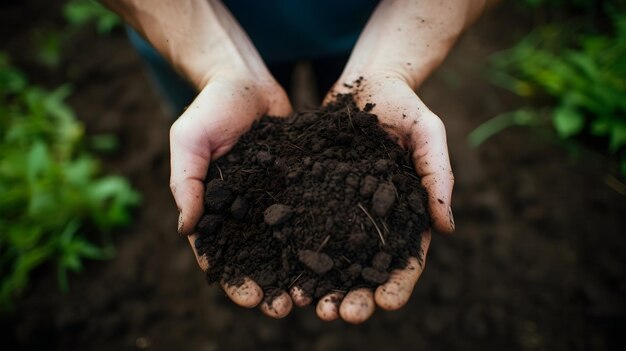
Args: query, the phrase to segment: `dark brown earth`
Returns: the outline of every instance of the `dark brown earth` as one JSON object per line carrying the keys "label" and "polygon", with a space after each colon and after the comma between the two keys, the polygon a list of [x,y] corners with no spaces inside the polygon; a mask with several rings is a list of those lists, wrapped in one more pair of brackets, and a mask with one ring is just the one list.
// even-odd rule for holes
{"label": "dark brown earth", "polygon": [[[257,310],[246,310],[233,305],[217,287],[208,287],[186,241],[176,234],[178,213],[169,192],[168,131],[171,121],[160,111],[160,103],[122,30],[103,38],[85,30],[63,50],[66,54],[59,71],[51,73],[35,64],[30,46],[34,29],[58,24],[59,2],[30,0],[0,3],[0,43],[29,74],[32,80],[52,87],[71,78],[76,92],[70,101],[90,133],[111,132],[122,138],[121,151],[106,158],[105,169],[128,176],[144,195],[144,205],[137,211],[135,224],[115,233],[117,254],[114,260],[88,263],[84,274],[70,277],[71,292],[59,293],[53,265],[40,269],[12,313],[0,316],[0,334],[3,350],[295,350],[626,350],[623,332],[626,328],[626,215],[626,198],[605,184],[605,174],[593,171],[586,159],[572,159],[564,151],[527,129],[508,129],[477,149],[469,147],[465,137],[474,127],[497,114],[519,107],[523,102],[488,83],[485,72],[487,55],[511,46],[533,23],[521,16],[510,1],[484,16],[461,40],[441,69],[417,92],[420,97],[446,124],[452,165],[456,178],[453,205],[457,229],[452,237],[433,236],[425,270],[407,306],[396,312],[376,311],[371,320],[361,326],[320,322],[310,310],[295,309],[285,320],[271,320]],[[313,106],[306,81],[299,70],[297,106]]]}
{"label": "dark brown earth", "polygon": [[194,242],[198,253],[207,257],[208,263],[207,279],[210,284],[222,280],[231,285],[242,284],[244,277],[249,277],[263,287],[270,302],[274,292],[298,286],[315,299],[334,291],[346,292],[357,287],[373,288],[385,282],[391,270],[405,267],[408,257],[422,257],[420,250],[420,234],[431,225],[425,207],[427,196],[414,170],[409,153],[394,142],[380,126],[375,115],[358,109],[351,95],[340,95],[335,102],[319,109],[294,114],[286,118],[263,117],[241,138],[230,153],[211,164],[207,178],[204,216],[197,227],[200,237]]}

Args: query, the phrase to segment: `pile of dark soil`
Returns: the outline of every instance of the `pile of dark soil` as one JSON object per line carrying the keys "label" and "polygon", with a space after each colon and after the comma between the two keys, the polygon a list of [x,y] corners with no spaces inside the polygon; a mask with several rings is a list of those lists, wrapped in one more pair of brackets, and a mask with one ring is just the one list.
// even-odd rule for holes
{"label": "pile of dark soil", "polygon": [[206,255],[210,266],[206,279],[211,283],[224,279],[228,284],[241,284],[243,277],[250,277],[260,285],[270,297],[276,292],[297,285],[317,299],[332,291],[347,291],[355,287],[374,287],[385,282],[391,270],[404,267],[409,256],[420,257],[420,234],[431,224],[426,209],[426,194],[414,170],[409,153],[392,140],[380,126],[375,115],[358,109],[350,95],[339,98],[335,103],[317,110],[295,114],[288,119],[264,117],[243,137],[228,155],[212,163],[206,181],[205,214],[196,228],[201,235],[195,244],[200,255]]}

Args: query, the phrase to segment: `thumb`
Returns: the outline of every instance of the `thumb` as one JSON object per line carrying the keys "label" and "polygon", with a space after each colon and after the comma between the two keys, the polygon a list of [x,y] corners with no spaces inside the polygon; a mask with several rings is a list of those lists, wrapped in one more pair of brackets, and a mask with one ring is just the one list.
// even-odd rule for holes
{"label": "thumb", "polygon": [[173,125],[170,131],[170,162],[171,166],[170,187],[180,214],[179,216],[178,231],[180,235],[188,235],[192,234],[196,225],[202,216],[203,212],[203,200],[205,188],[204,183],[211,156],[207,138],[201,138],[202,142],[195,142],[199,139],[193,137],[198,134],[198,130],[191,125],[190,120],[182,117]]}
{"label": "thumb", "polygon": [[445,128],[442,121],[436,115],[432,114],[423,120],[421,127],[412,138],[413,158],[417,174],[422,178],[422,184],[428,192],[428,205],[435,230],[442,234],[451,234],[455,228],[455,224],[451,209],[451,200],[454,181],[454,177],[452,172],[447,148]]}

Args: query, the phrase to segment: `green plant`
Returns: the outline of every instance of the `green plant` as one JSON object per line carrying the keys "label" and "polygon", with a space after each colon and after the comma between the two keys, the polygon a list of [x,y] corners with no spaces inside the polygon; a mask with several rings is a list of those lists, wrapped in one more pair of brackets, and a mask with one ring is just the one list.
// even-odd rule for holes
{"label": "green plant", "polygon": [[64,16],[66,20],[71,26],[80,27],[86,24],[91,23],[95,24],[98,33],[103,34],[108,33],[115,28],[121,25],[121,19],[114,13],[106,8],[98,2],[93,0],[70,0],[64,5],[63,10]]}
{"label": "green plant", "polygon": [[33,46],[37,49],[35,52],[35,57],[39,63],[48,68],[57,68],[61,62],[62,46],[64,40],[63,33],[53,28],[38,28],[32,31],[32,38]]}
{"label": "green plant", "polygon": [[109,33],[117,27],[121,26],[122,22],[120,18],[114,13],[106,8],[98,2],[93,0],[69,0],[63,5],[62,10],[65,23],[59,26],[40,26],[33,29],[31,36],[33,54],[38,63],[50,69],[58,69],[62,60],[62,53],[65,46],[72,41],[78,32],[88,26],[93,25],[100,35],[105,35]]}
{"label": "green plant", "polygon": [[[527,107],[523,109],[525,118],[522,122],[512,121],[507,125],[546,125],[546,117],[559,137],[564,140],[574,140],[587,147],[597,149],[609,158],[618,160],[620,173],[626,178],[626,11],[614,11],[611,16],[612,26],[608,33],[589,28],[581,28],[574,25],[547,25],[536,30],[511,49],[493,56],[492,62],[495,69],[492,80],[522,97],[532,98],[534,108]],[[470,142],[476,145],[501,130],[502,123],[489,121],[470,134]]]}
{"label": "green plant", "polygon": [[[99,161],[86,150],[84,130],[71,109],[63,100],[72,92],[68,84],[50,91],[29,84],[23,73],[12,67],[6,55],[0,52],[0,195],[0,297],[0,310],[9,307],[12,300],[26,287],[32,270],[46,262],[56,263],[60,287],[67,289],[67,271],[79,272],[83,266],[83,259],[103,259],[111,257],[114,251],[108,235],[112,228],[128,223],[131,218],[129,208],[139,202],[139,195],[124,178],[116,176],[99,176]],[[110,141],[103,144],[110,146]]]}

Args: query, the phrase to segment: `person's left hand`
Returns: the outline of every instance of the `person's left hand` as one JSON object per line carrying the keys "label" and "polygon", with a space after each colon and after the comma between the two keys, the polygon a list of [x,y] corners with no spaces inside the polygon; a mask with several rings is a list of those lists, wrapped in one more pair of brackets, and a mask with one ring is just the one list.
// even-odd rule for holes
{"label": "person's left hand", "polygon": [[[403,77],[389,73],[365,76],[355,96],[356,103],[362,109],[367,102],[376,104],[371,112],[377,115],[380,123],[393,137],[397,138],[399,144],[411,151],[416,171],[429,194],[428,205],[434,229],[441,233],[451,233],[455,226],[450,208],[452,188],[454,180],[451,169],[447,149],[445,129],[441,120],[424,105]],[[374,291],[362,288],[350,291],[344,296],[332,292],[317,303],[317,313],[320,319],[330,321],[340,317],[349,323],[361,323],[370,317],[377,306],[385,310],[396,310],[405,305],[411,296],[414,287],[424,268],[427,253],[431,239],[430,229],[421,234],[421,251],[419,257],[411,257],[405,268],[396,270],[391,273],[389,280]],[[353,83],[349,81],[339,81],[326,97],[325,103],[332,101],[338,93],[352,93],[351,89],[345,87],[343,83]],[[309,302],[299,294],[294,294],[292,289],[292,297],[297,306]]]}

